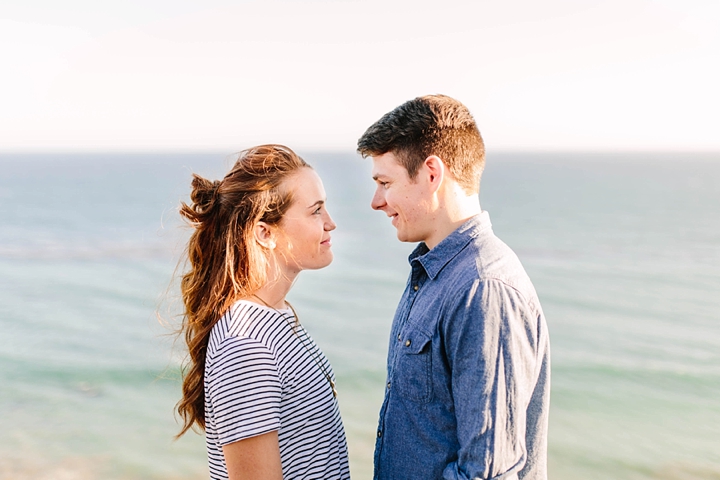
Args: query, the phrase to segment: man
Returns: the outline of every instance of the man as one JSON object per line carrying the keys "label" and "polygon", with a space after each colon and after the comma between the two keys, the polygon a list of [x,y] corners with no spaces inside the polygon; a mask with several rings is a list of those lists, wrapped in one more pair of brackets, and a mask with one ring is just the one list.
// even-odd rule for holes
{"label": "man", "polygon": [[369,128],[358,141],[358,152],[373,159],[373,178],[377,185],[371,208],[385,212],[392,219],[399,241],[420,243],[410,256],[411,274],[392,323],[387,368],[387,386],[379,420],[375,453],[375,479],[546,479],[547,433],[550,381],[549,341],[546,323],[533,286],[515,254],[493,234],[488,213],[481,210],[478,196],[480,179],[484,164],[484,143],[468,108],[452,98],[437,95],[416,98],[392,110]]}

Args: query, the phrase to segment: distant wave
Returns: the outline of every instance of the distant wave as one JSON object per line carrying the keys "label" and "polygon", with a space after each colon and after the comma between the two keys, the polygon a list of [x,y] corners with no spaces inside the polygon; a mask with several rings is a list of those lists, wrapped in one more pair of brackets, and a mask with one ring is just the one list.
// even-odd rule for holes
{"label": "distant wave", "polygon": [[27,260],[94,260],[117,259],[150,259],[167,260],[178,257],[180,250],[173,245],[154,243],[135,244],[119,243],[103,243],[96,245],[64,245],[60,244],[46,245],[0,245],[0,259]]}

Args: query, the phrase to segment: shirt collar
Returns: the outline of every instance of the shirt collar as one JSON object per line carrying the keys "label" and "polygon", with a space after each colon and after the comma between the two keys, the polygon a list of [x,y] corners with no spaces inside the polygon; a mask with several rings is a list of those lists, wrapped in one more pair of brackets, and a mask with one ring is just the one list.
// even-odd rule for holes
{"label": "shirt collar", "polygon": [[488,212],[483,211],[479,214],[472,217],[445,238],[430,251],[424,242],[419,244],[411,254],[408,259],[411,265],[416,261],[423,267],[430,279],[434,279],[444,266],[452,260],[472,239],[477,237],[484,231],[491,228],[491,224]]}

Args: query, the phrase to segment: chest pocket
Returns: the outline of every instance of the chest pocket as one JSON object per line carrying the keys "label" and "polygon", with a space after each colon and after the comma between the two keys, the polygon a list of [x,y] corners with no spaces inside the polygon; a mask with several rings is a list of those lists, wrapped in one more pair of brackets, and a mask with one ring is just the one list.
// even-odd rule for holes
{"label": "chest pocket", "polygon": [[415,330],[407,330],[401,334],[399,341],[400,344],[393,375],[394,388],[400,396],[419,403],[426,403],[430,401],[432,395],[431,364],[431,338],[422,332]]}

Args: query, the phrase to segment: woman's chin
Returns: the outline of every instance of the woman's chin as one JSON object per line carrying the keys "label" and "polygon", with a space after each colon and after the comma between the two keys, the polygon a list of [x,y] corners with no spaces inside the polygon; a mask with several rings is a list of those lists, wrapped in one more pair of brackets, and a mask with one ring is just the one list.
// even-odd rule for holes
{"label": "woman's chin", "polygon": [[324,268],[328,266],[332,263],[333,259],[333,254],[329,251],[325,251],[321,256],[313,258],[312,260],[304,262],[299,262],[295,263],[295,267],[298,271],[309,270],[316,270]]}
{"label": "woman's chin", "polygon": [[332,252],[328,250],[322,257],[312,269],[320,269],[324,268],[328,266],[333,262],[334,256]]}

